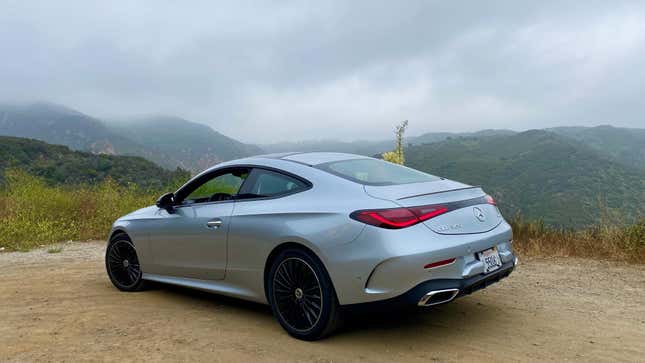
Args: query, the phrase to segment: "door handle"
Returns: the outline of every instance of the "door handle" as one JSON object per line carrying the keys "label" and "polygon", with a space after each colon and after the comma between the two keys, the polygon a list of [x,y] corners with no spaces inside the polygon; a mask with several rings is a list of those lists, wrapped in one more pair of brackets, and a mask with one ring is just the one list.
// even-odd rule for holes
{"label": "door handle", "polygon": [[222,220],[217,218],[215,219],[209,220],[207,223],[207,227],[211,229],[215,229],[219,228],[222,224]]}

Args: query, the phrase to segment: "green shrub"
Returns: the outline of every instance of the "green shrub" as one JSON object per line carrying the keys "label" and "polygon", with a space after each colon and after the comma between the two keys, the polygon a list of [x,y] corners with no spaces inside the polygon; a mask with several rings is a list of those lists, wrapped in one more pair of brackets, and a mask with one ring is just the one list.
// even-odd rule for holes
{"label": "green shrub", "polygon": [[143,190],[134,185],[122,186],[108,178],[96,186],[81,185],[77,186],[53,186],[45,184],[43,180],[19,170],[9,170],[5,172],[6,183],[0,194],[0,245],[9,250],[27,250],[41,244],[58,242],[68,240],[81,240],[105,238],[113,221],[120,216],[153,203],[159,191]]}

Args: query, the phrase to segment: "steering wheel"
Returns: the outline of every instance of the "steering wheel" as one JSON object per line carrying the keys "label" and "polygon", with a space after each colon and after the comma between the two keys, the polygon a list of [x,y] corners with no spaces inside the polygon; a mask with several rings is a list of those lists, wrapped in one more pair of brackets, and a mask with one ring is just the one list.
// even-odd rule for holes
{"label": "steering wheel", "polygon": [[209,199],[210,202],[217,201],[231,200],[231,195],[226,193],[214,193]]}

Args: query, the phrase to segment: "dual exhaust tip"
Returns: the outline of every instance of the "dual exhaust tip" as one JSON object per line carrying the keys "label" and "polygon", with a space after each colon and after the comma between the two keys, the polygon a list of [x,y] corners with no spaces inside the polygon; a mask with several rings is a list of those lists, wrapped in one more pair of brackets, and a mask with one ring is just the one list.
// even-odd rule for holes
{"label": "dual exhaust tip", "polygon": [[418,302],[418,306],[431,306],[449,302],[453,300],[459,293],[459,289],[454,288],[452,289],[434,290],[429,292],[422,297]]}

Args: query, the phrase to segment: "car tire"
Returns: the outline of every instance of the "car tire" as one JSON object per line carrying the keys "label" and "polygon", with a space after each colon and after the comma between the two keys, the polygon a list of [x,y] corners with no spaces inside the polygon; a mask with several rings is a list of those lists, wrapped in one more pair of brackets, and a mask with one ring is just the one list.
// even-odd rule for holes
{"label": "car tire", "polygon": [[142,272],[135,247],[130,238],[125,234],[117,234],[111,238],[106,250],[105,259],[106,269],[111,282],[117,288],[122,291],[130,292],[143,290],[145,287],[145,282],[142,278]]}
{"label": "car tire", "polygon": [[280,324],[291,336],[303,340],[312,341],[326,337],[339,327],[342,319],[337,297],[329,275],[318,258],[310,252],[303,249],[291,248],[284,250],[275,258],[269,271],[267,283],[268,298],[274,315]]}

